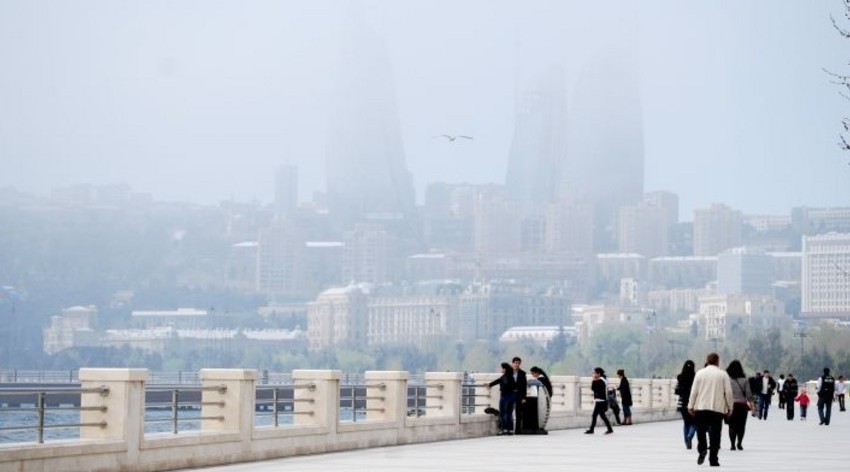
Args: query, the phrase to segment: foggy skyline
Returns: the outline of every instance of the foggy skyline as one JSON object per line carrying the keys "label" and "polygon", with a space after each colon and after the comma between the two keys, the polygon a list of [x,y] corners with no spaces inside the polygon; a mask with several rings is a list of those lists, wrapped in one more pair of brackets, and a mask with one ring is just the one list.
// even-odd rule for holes
{"label": "foggy skyline", "polygon": [[[829,14],[842,18],[840,1],[656,2],[650,5],[614,2],[601,6],[575,2],[361,2],[320,1],[316,2],[124,2],[90,1],[71,3],[0,0],[0,167],[0,185],[46,196],[51,188],[81,183],[101,184],[125,183],[158,199],[211,203],[227,199],[273,201],[275,169],[285,162],[299,167],[300,200],[309,200],[313,191],[324,190],[329,129],[341,50],[348,39],[344,23],[353,14],[383,36],[388,52],[405,159],[421,203],[425,186],[434,181],[503,184],[514,133],[517,91],[531,87],[542,72],[555,65],[565,71],[567,95],[573,97],[579,77],[600,51],[613,46],[632,50],[636,66],[643,115],[644,190],[669,190],[680,195],[682,220],[691,220],[694,210],[718,201],[748,213],[785,213],[793,206],[837,206],[850,204],[850,165],[836,143],[847,104],[822,68],[845,73],[847,43],[831,26]],[[473,135],[473,143],[433,139],[442,133]]]}

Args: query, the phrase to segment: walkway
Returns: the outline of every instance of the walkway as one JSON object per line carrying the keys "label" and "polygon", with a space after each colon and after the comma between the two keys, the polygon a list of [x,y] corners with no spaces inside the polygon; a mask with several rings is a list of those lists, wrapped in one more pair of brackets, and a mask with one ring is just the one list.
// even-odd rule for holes
{"label": "walkway", "polygon": [[[613,435],[603,436],[604,427],[592,435],[584,435],[581,430],[554,431],[547,436],[490,437],[458,441],[451,441],[296,457],[202,469],[211,472],[321,471],[326,472],[437,471],[490,472],[502,470],[579,471],[671,471],[692,470],[709,467],[707,462],[702,466],[696,466],[696,440],[693,450],[686,450],[681,437],[681,422],[660,422],[616,428]],[[831,426],[819,426],[816,409],[810,406],[809,419],[790,421],[773,405],[769,421],[749,419],[744,443],[745,451],[730,451],[724,424],[724,446],[719,455],[721,469],[737,471],[821,471],[842,469],[848,458],[846,446],[842,445],[850,436],[850,412],[839,413],[835,404]]]}

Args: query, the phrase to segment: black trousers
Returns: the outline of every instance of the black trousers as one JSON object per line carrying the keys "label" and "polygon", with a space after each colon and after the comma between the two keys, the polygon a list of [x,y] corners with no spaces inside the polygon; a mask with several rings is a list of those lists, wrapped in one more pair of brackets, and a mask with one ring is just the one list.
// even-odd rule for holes
{"label": "black trousers", "polygon": [[794,399],[788,398],[790,399],[786,399],[786,416],[788,420],[793,420],[794,418]]}
{"label": "black trousers", "polygon": [[749,406],[745,403],[739,403],[735,402],[733,406],[733,410],[731,415],[728,420],[728,432],[732,447],[733,446],[741,444],[745,433],[747,419],[749,415]]}
{"label": "black trousers", "polygon": [[[698,443],[697,450],[702,456],[708,451],[709,463],[718,463],[718,454],[721,444],[721,436],[724,414],[718,412],[707,410],[699,410],[695,412],[695,417],[697,428],[697,435]],[[706,437],[708,435],[708,442]]]}
{"label": "black trousers", "polygon": [[601,417],[606,426],[608,431],[611,431],[612,429],[610,422],[605,413],[608,409],[607,402],[595,402],[594,409],[592,415],[592,421],[589,430],[594,431],[597,421],[597,417]]}

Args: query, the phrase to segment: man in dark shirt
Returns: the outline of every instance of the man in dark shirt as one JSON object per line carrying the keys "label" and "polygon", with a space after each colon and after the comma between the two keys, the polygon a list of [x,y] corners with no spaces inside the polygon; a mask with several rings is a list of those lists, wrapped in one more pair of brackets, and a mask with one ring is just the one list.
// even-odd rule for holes
{"label": "man in dark shirt", "polygon": [[799,392],[798,384],[792,373],[789,373],[788,376],[783,385],[783,394],[785,397],[786,414],[787,420],[794,420],[794,411],[795,399]]}
{"label": "man in dark shirt", "polygon": [[515,390],[516,414],[515,429],[518,433],[522,428],[522,417],[521,413],[522,409],[522,405],[526,400],[528,386],[526,372],[521,369],[522,358],[518,357],[512,358],[513,375],[515,382]]}

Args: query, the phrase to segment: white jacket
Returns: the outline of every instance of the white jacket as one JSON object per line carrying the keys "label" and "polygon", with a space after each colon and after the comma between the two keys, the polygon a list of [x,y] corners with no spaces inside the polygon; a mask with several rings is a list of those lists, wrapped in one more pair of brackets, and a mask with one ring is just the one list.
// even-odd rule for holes
{"label": "white jacket", "polygon": [[730,378],[725,371],[716,366],[710,365],[697,371],[693,384],[688,403],[688,409],[692,409],[698,411],[703,411],[707,410],[727,414],[732,410],[733,402],[733,396]]}

